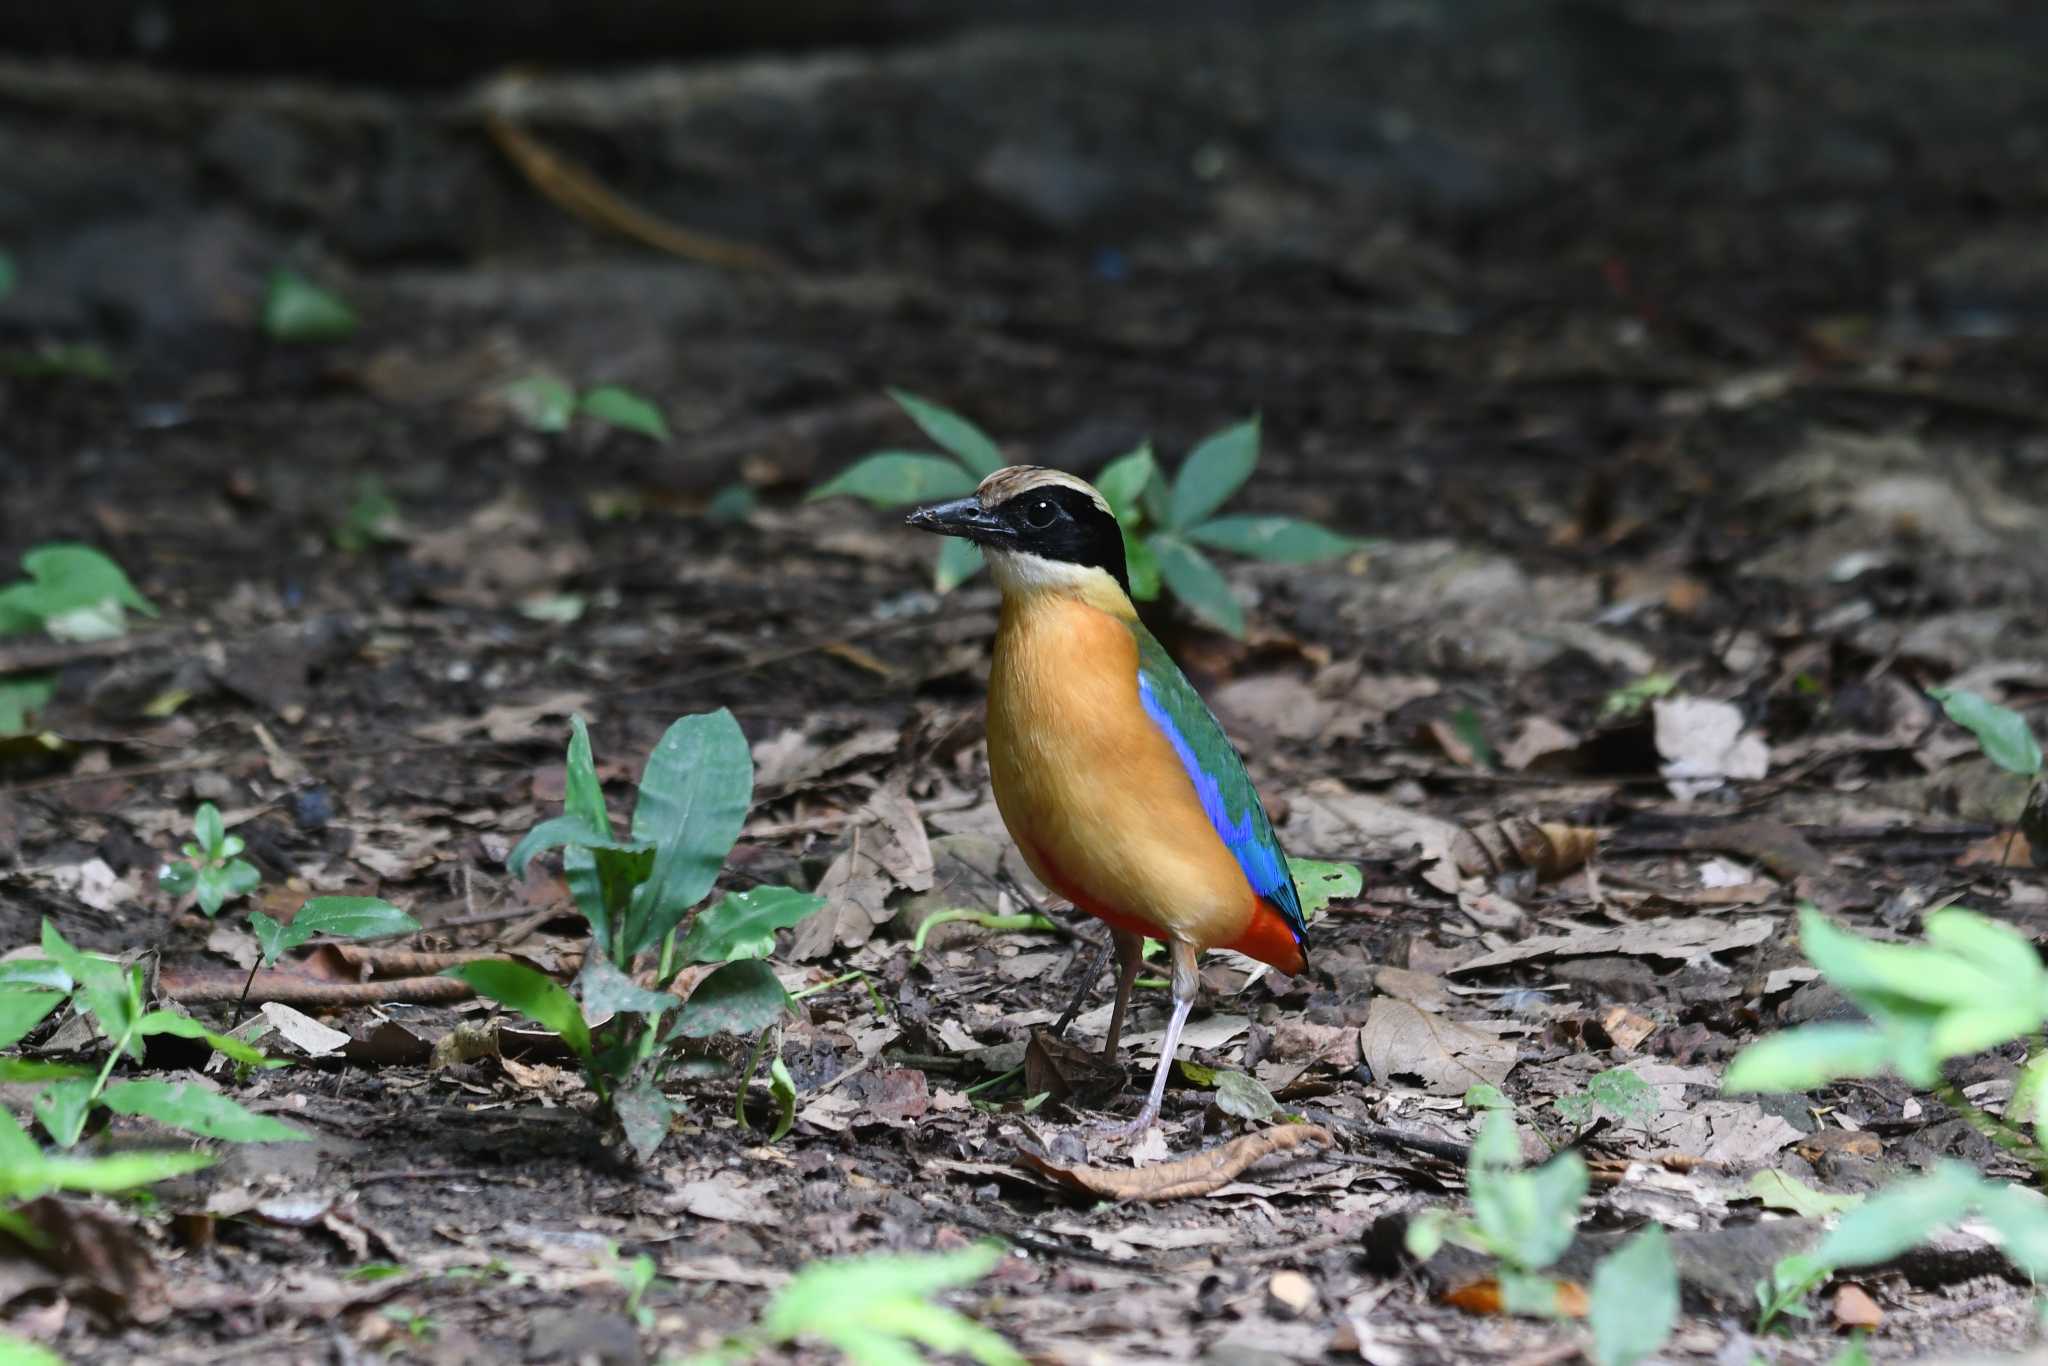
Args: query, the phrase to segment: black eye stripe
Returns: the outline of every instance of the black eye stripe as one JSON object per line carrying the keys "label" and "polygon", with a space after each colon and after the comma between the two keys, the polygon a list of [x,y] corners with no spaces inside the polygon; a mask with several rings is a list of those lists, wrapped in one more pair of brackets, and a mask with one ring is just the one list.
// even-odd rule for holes
{"label": "black eye stripe", "polygon": [[1015,532],[1017,548],[1044,558],[1102,568],[1129,592],[1122,536],[1116,521],[1087,491],[1073,487],[1043,485],[1022,491],[995,509]]}

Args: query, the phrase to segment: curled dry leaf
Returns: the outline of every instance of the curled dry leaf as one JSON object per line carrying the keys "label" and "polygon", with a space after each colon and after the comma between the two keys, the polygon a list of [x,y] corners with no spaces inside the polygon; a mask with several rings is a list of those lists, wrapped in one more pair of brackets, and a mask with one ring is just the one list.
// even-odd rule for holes
{"label": "curled dry leaf", "polygon": [[45,1196],[16,1207],[14,1216],[40,1236],[40,1246],[27,1247],[0,1235],[9,1255],[29,1255],[63,1277],[63,1294],[110,1321],[149,1324],[165,1319],[172,1309],[165,1278],[149,1245],[135,1224],[95,1210],[80,1202]]}
{"label": "curled dry leaf", "polygon": [[1256,1132],[1178,1160],[1131,1170],[1062,1164],[1027,1149],[1019,1149],[1019,1162],[1073,1191],[1100,1199],[1157,1202],[1202,1196],[1218,1190],[1261,1159],[1308,1143],[1331,1144],[1333,1138],[1327,1129],[1314,1125],[1290,1125]]}
{"label": "curled dry leaf", "polygon": [[[1505,1313],[1500,1285],[1494,1278],[1489,1277],[1465,1283],[1444,1292],[1441,1302],[1469,1313],[1481,1315],[1500,1315]],[[1559,1317],[1584,1318],[1589,1311],[1589,1297],[1584,1287],[1573,1281],[1559,1280],[1556,1284],[1556,1312]]]}
{"label": "curled dry leaf", "polygon": [[1599,833],[1595,828],[1556,822],[1540,822],[1521,817],[1509,817],[1498,821],[1466,828],[1453,839],[1452,851],[1459,870],[1469,876],[1494,876],[1527,868],[1544,881],[1559,879],[1585,865],[1597,846]]}
{"label": "curled dry leaf", "polygon": [[1875,1331],[1881,1327],[1883,1319],[1882,1309],[1866,1291],[1856,1284],[1845,1284],[1836,1292],[1832,1305],[1832,1316],[1839,1327],[1850,1329],[1864,1329]]}

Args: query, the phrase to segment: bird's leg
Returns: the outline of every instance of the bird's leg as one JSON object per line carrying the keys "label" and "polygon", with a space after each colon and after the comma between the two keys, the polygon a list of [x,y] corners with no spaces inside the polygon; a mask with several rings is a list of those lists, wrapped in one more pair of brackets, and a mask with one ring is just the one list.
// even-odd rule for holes
{"label": "bird's leg", "polygon": [[1151,1127],[1159,1115],[1167,1082],[1186,1020],[1195,1000],[1199,984],[1196,949],[1191,945],[1175,940],[1169,942],[1173,965],[1172,980],[1173,1010],[1162,1042],[1159,1061],[1147,1100],[1137,1119],[1117,1131],[1123,1136],[1133,1136]]}
{"label": "bird's leg", "polygon": [[1089,962],[1081,974],[1075,991],[1068,1005],[1051,1029],[1053,1036],[1063,1038],[1066,1030],[1080,1013],[1098,978],[1111,946],[1111,940],[1093,944],[1083,940],[1077,948],[1076,956],[1085,951],[1089,956]]}
{"label": "bird's leg", "polygon": [[1113,1007],[1102,1055],[1105,1060],[1115,1059],[1134,981],[1142,965],[1143,937],[1113,929],[1112,934],[1118,958],[1117,980]]}

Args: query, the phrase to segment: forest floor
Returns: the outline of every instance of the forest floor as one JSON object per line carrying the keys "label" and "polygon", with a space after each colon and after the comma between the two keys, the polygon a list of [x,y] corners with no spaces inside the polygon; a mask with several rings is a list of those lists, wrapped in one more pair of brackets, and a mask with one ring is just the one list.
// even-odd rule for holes
{"label": "forest floor", "polygon": [[[151,1051],[149,1074],[198,1077],[311,1133],[305,1144],[220,1145],[219,1163],[137,1205],[90,1201],[101,1254],[56,1269],[17,1253],[0,1263],[0,1326],[84,1361],[641,1360],[714,1348],[814,1258],[1008,1239],[1017,1254],[949,1300],[1043,1361],[1566,1361],[1588,1341],[1583,1324],[1468,1312],[1446,1299],[1475,1269],[1401,1253],[1400,1218],[1462,1197],[1468,1086],[1495,1083],[1550,1143],[1576,1142],[1596,1180],[1565,1275],[1582,1278],[1606,1235],[1652,1220],[1677,1233],[1686,1303],[1670,1359],[1827,1361],[1874,1305],[1876,1360],[2038,1346],[2035,1292],[1967,1231],[1822,1292],[1814,1319],[1755,1338],[1754,1281],[1816,1229],[1757,1193],[1759,1171],[1852,1195],[1953,1154],[2004,1180],[2029,1173],[1938,1102],[1886,1080],[1778,1100],[1719,1095],[1726,1060],[1763,1033],[1841,1010],[1798,952],[1800,901],[1866,933],[1905,938],[1948,903],[2048,931],[2048,881],[2013,828],[2025,796],[1925,694],[1961,685],[2048,719],[2048,192],[2039,154],[2038,23],[2021,7],[1956,5],[1930,33],[1886,8],[1499,6],[1301,16],[1262,31],[993,33],[889,53],[755,61],[431,95],[25,66],[0,83],[0,148],[25,188],[0,214],[21,278],[0,319],[12,357],[54,340],[101,345],[121,372],[0,377],[0,565],[55,539],[104,549],[162,611],[112,647],[0,642],[0,671],[57,670],[40,740],[0,740],[0,950],[34,945],[46,919],[80,947],[146,958],[166,1002],[252,962],[246,915],[337,892],[388,897],[427,927],[407,948],[564,961],[583,941],[559,868],[507,873],[510,845],[561,805],[569,716],[586,716],[615,806],[674,717],[730,706],[755,747],[757,800],[723,885],[832,883],[835,903],[773,961],[790,987],[865,975],[804,998],[781,1043],[799,1098],[787,1138],[736,1121],[731,1079],[679,1086],[675,1131],[643,1167],[606,1145],[574,1067],[530,1036],[439,1066],[435,1041],[494,1012],[478,1000],[306,1009],[349,1042],[262,1040],[298,1065],[238,1083],[190,1052]],[[1366,890],[1317,917],[1312,971],[1292,980],[1212,961],[1185,1059],[1251,1074],[1333,1139],[1278,1154],[1204,1195],[1147,1204],[1083,1197],[1019,1153],[1138,1170],[1253,1129],[1184,1079],[1157,1133],[1125,1146],[1097,1130],[1133,1090],[1027,1103],[1002,1077],[1077,989],[1102,927],[1062,910],[1060,933],[911,932],[935,906],[1018,909],[984,854],[1034,892],[995,818],[980,739],[993,590],[930,591],[932,545],[888,511],[802,493],[866,451],[922,445],[885,385],[968,413],[1018,458],[1089,472],[1148,436],[1171,464],[1207,431],[1258,412],[1266,451],[1241,508],[1311,517],[1377,545],[1328,564],[1227,566],[1252,624],[1238,642],[1161,607],[1156,624],[1241,746],[1291,854],[1361,864]],[[563,211],[503,149],[540,143],[655,214],[776,254],[739,270],[652,249]],[[587,423],[538,435],[501,399],[504,383],[539,370],[648,395],[676,432],[668,444]],[[266,880],[210,923],[156,885],[200,801],[217,803]],[[345,341],[292,346],[255,328],[265,275],[289,260],[352,302],[364,323]],[[1590,1120],[1568,1103],[1609,1068],[1636,1073],[1655,1103]],[[1995,1110],[2021,1053],[2006,1049],[1956,1077]],[[366,545],[341,548],[367,478],[396,506]],[[1145,993],[1123,1063],[1141,1086],[1164,993]],[[656,1264],[636,1321],[613,1252]],[[144,1120],[117,1117],[89,1147],[163,1140]],[[1102,987],[1067,1038],[1101,1036]]]}

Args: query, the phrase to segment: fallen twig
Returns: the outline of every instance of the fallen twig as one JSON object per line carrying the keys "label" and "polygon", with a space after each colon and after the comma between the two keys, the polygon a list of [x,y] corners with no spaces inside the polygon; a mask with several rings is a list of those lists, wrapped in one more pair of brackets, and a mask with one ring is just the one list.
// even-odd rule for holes
{"label": "fallen twig", "polygon": [[1258,1160],[1309,1143],[1331,1144],[1333,1135],[1322,1126],[1301,1124],[1261,1130],[1178,1160],[1129,1170],[1061,1164],[1028,1149],[1018,1150],[1022,1164],[1076,1191],[1099,1198],[1158,1202],[1206,1195],[1226,1185]]}

